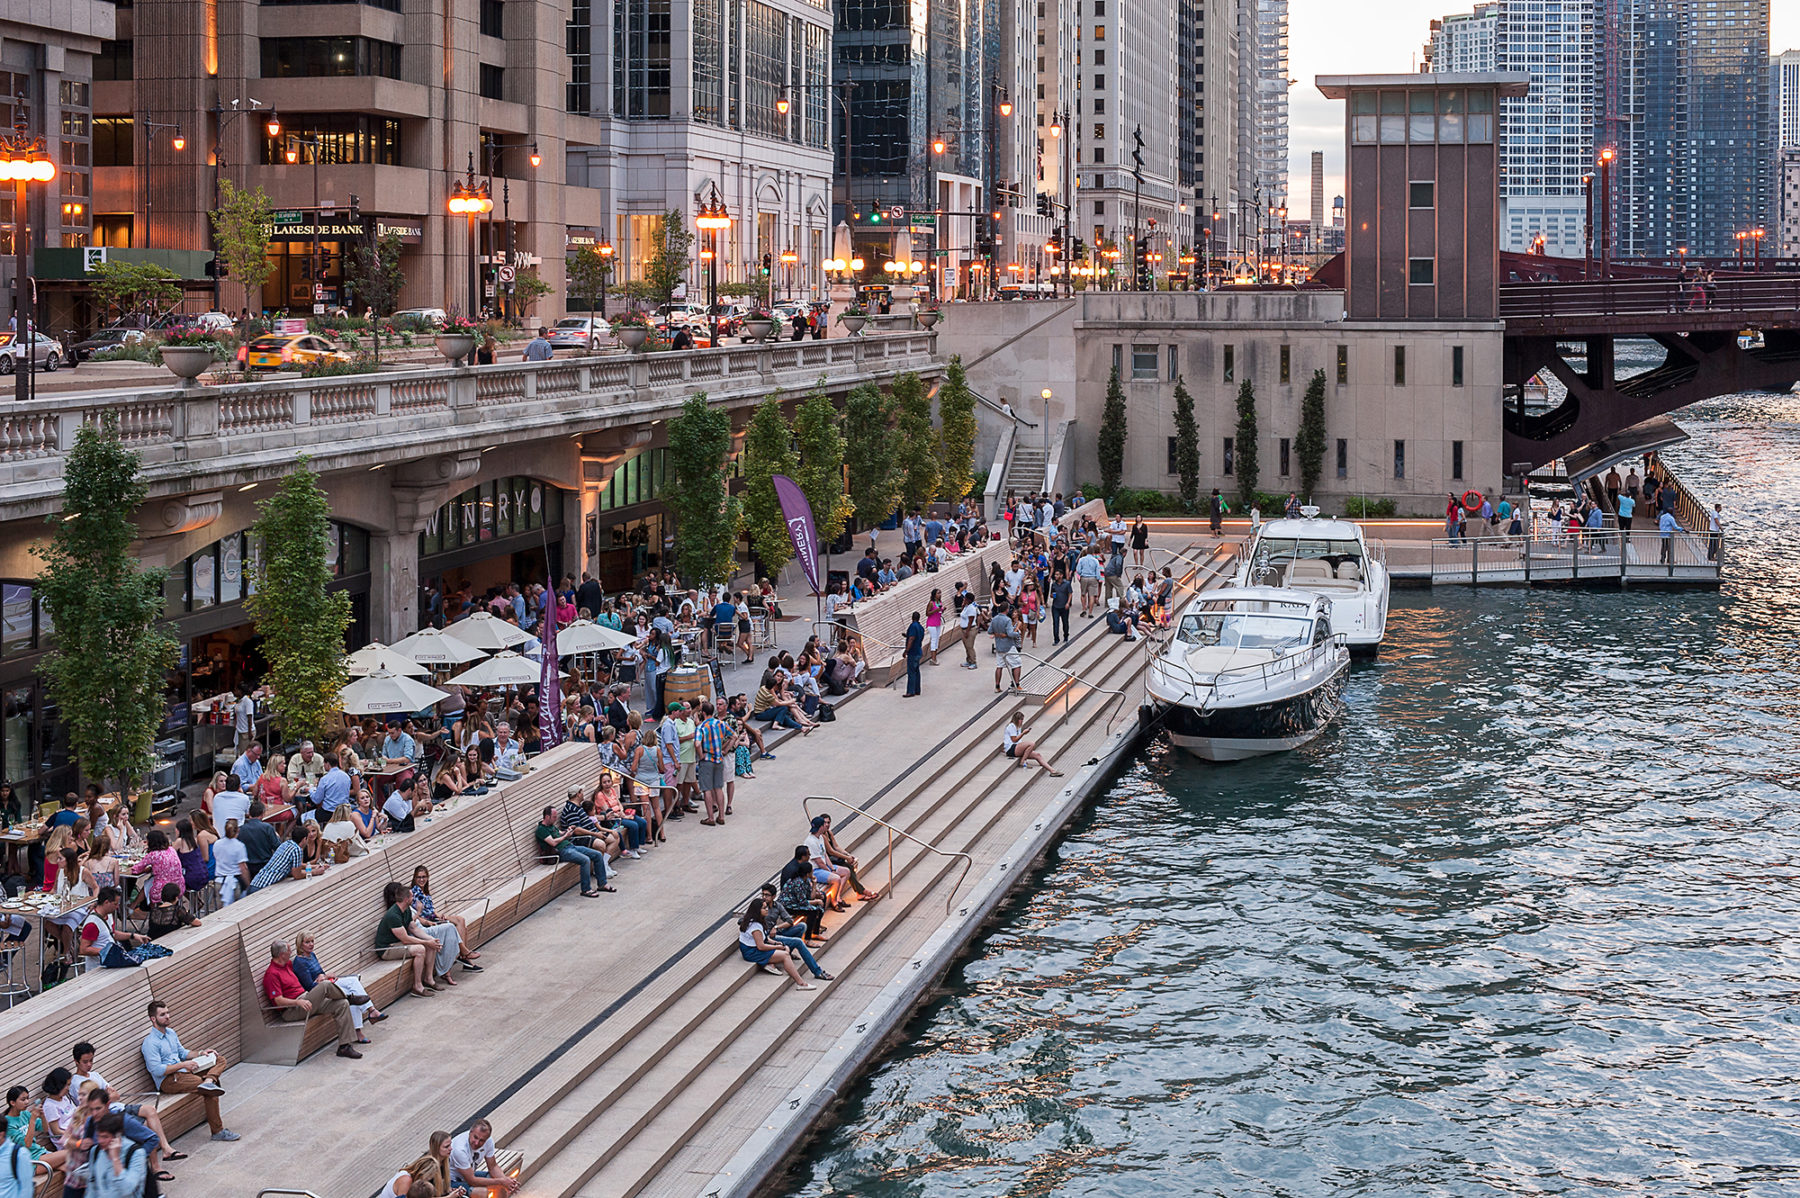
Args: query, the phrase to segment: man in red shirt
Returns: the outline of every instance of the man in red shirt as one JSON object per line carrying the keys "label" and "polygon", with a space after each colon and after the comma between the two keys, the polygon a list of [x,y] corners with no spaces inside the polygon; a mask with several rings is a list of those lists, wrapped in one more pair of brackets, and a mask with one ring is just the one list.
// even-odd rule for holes
{"label": "man in red shirt", "polygon": [[263,991],[271,1006],[279,1010],[283,1021],[304,1021],[314,1014],[328,1014],[336,1022],[338,1034],[337,1056],[359,1060],[363,1056],[354,1046],[356,1035],[347,997],[335,983],[322,980],[310,990],[303,990],[292,967],[292,951],[284,941],[276,941],[270,945],[271,962],[263,977]]}

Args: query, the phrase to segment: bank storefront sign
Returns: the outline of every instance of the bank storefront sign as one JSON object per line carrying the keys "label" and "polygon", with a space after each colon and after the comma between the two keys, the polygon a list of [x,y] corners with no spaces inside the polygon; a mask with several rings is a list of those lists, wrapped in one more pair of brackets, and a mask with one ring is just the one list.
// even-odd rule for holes
{"label": "bank storefront sign", "polygon": [[353,219],[346,215],[338,216],[328,212],[316,213],[303,209],[275,210],[271,223],[265,229],[269,241],[308,240],[316,236],[323,240],[347,240],[363,238],[371,233],[378,239],[396,233],[404,244],[422,244],[425,226],[421,219],[406,217],[364,216]]}

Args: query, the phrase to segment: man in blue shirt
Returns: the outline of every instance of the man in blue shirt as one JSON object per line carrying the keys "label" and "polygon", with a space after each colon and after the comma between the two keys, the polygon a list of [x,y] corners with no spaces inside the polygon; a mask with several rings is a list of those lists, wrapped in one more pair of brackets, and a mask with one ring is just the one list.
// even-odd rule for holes
{"label": "man in blue shirt", "polygon": [[549,330],[545,327],[540,327],[536,336],[526,347],[523,354],[523,360],[527,362],[547,361],[553,357],[553,348],[548,339]]}
{"label": "man in blue shirt", "polygon": [[295,820],[290,830],[289,838],[279,847],[264,866],[251,880],[250,892],[260,891],[284,880],[299,879],[310,876],[312,870],[305,864],[302,843],[307,834],[306,820]]}
{"label": "man in blue shirt", "polygon": [[262,775],[263,769],[260,759],[262,750],[260,743],[252,742],[233,763],[232,771],[246,788],[254,788]]}
{"label": "man in blue shirt", "polygon": [[918,612],[914,612],[905,634],[905,663],[907,683],[903,697],[915,697],[921,693],[921,663],[926,633]]}
{"label": "man in blue shirt", "polygon": [[327,754],[325,758],[327,769],[312,792],[312,800],[319,810],[328,818],[338,807],[351,799],[352,781],[348,774],[342,770],[337,754]]}
{"label": "man in blue shirt", "polygon": [[1680,526],[1671,511],[1664,510],[1659,517],[1659,528],[1661,540],[1661,562],[1673,566],[1674,562],[1673,536]]}
{"label": "man in blue shirt", "polygon": [[71,791],[62,798],[60,809],[51,816],[46,823],[46,836],[60,826],[72,826],[82,818],[79,797]]}
{"label": "man in blue shirt", "polygon": [[224,1127],[220,1111],[220,1096],[224,1092],[217,1079],[228,1066],[221,1053],[209,1048],[190,1054],[173,1030],[166,1003],[152,1000],[147,1010],[152,1029],[142,1042],[141,1050],[150,1078],[160,1093],[174,1095],[200,1093],[213,1140],[225,1142],[239,1140],[238,1134]]}
{"label": "man in blue shirt", "polygon": [[393,760],[405,759],[416,764],[419,758],[419,750],[416,742],[400,721],[390,723],[380,751],[384,759]]}

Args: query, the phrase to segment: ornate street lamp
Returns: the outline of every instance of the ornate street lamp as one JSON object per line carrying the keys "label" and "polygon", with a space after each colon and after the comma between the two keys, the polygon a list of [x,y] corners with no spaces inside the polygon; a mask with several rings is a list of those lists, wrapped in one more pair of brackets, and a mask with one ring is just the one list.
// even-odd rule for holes
{"label": "ornate street lamp", "polygon": [[696,214],[695,225],[708,233],[709,246],[702,254],[708,268],[708,298],[707,303],[711,346],[718,347],[717,318],[717,235],[720,230],[728,230],[732,223],[732,218],[719,195],[716,184],[709,185],[708,197]]}
{"label": "ornate street lamp", "polygon": [[24,358],[15,372],[15,398],[22,403],[29,398],[35,361],[34,283],[31,277],[27,192],[28,184],[52,182],[57,176],[57,166],[48,152],[44,138],[30,136],[22,120],[12,133],[0,137],[0,181],[11,180],[14,185],[15,300],[13,309],[16,343],[25,346]]}
{"label": "ornate street lamp", "polygon": [[455,181],[447,207],[452,215],[464,215],[467,219],[468,241],[470,257],[469,273],[470,299],[468,315],[471,320],[476,319],[482,308],[476,225],[478,218],[492,211],[493,203],[490,190],[485,180],[479,182],[474,178],[472,156],[470,170],[467,179]]}

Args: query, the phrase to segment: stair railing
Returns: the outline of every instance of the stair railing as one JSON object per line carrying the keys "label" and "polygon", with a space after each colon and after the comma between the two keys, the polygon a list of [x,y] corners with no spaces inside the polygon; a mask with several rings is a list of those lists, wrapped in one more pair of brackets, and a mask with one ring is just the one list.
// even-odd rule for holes
{"label": "stair railing", "polygon": [[965,852],[943,850],[919,838],[908,831],[880,818],[864,808],[860,808],[835,796],[811,795],[802,799],[809,826],[813,817],[811,806],[814,801],[834,803],[857,815],[865,817],[887,829],[888,896],[892,894],[894,886],[894,838],[896,834],[938,856],[963,860],[963,868],[945,901],[946,917],[950,913],[955,896],[973,865],[973,857]]}

